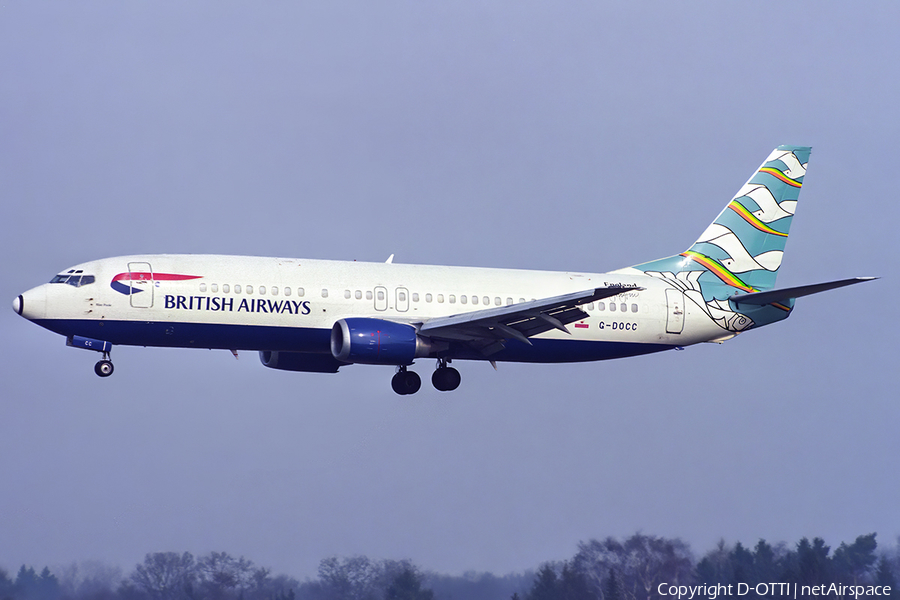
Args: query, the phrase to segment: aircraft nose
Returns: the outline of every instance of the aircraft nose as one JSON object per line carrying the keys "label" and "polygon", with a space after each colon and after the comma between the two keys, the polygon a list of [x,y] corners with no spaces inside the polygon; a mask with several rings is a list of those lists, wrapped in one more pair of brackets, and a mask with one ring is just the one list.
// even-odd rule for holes
{"label": "aircraft nose", "polygon": [[13,308],[16,313],[29,320],[41,319],[45,318],[46,313],[47,295],[45,286],[40,286],[20,294],[13,302]]}

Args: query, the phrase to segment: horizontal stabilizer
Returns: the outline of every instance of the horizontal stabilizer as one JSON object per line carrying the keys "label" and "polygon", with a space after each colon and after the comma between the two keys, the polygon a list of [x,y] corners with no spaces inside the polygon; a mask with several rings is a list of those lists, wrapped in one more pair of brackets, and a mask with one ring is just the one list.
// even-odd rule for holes
{"label": "horizontal stabilizer", "polygon": [[877,279],[877,277],[857,277],[847,279],[811,285],[765,291],[732,295],[728,299],[738,304],[765,305],[814,294],[866,281]]}

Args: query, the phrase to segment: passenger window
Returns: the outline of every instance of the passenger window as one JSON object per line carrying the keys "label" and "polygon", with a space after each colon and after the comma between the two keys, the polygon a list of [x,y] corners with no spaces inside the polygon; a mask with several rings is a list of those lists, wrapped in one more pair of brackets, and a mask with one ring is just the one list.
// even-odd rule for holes
{"label": "passenger window", "polygon": [[279,288],[275,286],[274,285],[271,289],[271,293],[273,296],[277,296],[279,292]]}
{"label": "passenger window", "polygon": [[323,298],[327,298],[328,296],[328,290],[326,289],[322,289],[321,292],[321,297]]}
{"label": "passenger window", "polygon": [[298,288],[298,292],[297,292],[299,297],[303,297],[305,294],[305,290],[303,287],[299,287],[301,288]]}
{"label": "passenger window", "polygon": [[615,312],[616,310],[616,305],[614,302],[610,302],[609,308],[611,312]]}
{"label": "passenger window", "polygon": [[486,306],[490,305],[490,298],[486,296],[484,296],[482,300],[483,300],[483,304]]}
{"label": "passenger window", "polygon": [[474,295],[473,295],[472,299],[472,303],[473,305],[477,305],[479,301],[478,297]]}
{"label": "passenger window", "polygon": [[415,302],[419,302],[419,294],[417,293],[413,293],[412,296],[412,301]]}
{"label": "passenger window", "polygon": [[398,301],[401,302],[406,302],[407,298],[406,293],[402,291],[398,292]]}
{"label": "passenger window", "polygon": [[261,295],[265,295],[266,293],[266,287],[264,286],[260,286],[259,288],[259,292]]}
{"label": "passenger window", "polygon": [[235,284],[234,289],[235,293],[239,294],[242,292],[240,284]]}
{"label": "passenger window", "polygon": [[216,293],[218,292],[218,284],[211,284],[210,289],[211,287],[211,292]]}
{"label": "passenger window", "polygon": [[456,297],[454,294],[450,294],[448,297],[448,299],[450,304],[455,304],[456,302]]}
{"label": "passenger window", "polygon": [[371,290],[367,290],[366,293],[366,299],[368,300],[372,300],[373,298],[373,293]]}
{"label": "passenger window", "polygon": [[467,304],[467,297],[466,295],[462,295],[461,294],[460,299],[461,304]]}
{"label": "passenger window", "polygon": [[513,298],[509,297],[506,298],[506,303],[508,306],[513,304]]}
{"label": "passenger window", "polygon": [[384,301],[385,299],[385,294],[383,290],[378,290],[377,293],[377,300],[380,301]]}
{"label": "passenger window", "polygon": [[345,290],[344,294],[344,298],[346,299],[350,299],[351,297],[351,291],[349,290]]}
{"label": "passenger window", "polygon": [[439,303],[443,303],[444,301],[444,297],[442,294],[438,294],[437,297],[437,302]]}
{"label": "passenger window", "polygon": [[592,302],[587,305],[587,309],[592,311],[593,309],[594,311],[594,303]]}
{"label": "passenger window", "polygon": [[432,294],[430,293],[426,293],[425,298],[425,300],[427,303],[431,303],[432,301]]}
{"label": "passenger window", "polygon": [[253,289],[252,285],[247,285],[246,284],[245,289],[246,294],[250,295],[253,293]]}
{"label": "passenger window", "polygon": [[291,288],[287,287],[284,290],[284,295],[286,296],[290,296],[291,294]]}
{"label": "passenger window", "polygon": [[230,288],[229,284],[223,284],[222,289],[223,293],[228,293],[230,292]]}
{"label": "passenger window", "polygon": [[519,302],[522,303],[526,302],[525,301],[525,298],[519,298]]}
{"label": "passenger window", "polygon": [[639,312],[638,311],[638,305],[636,304],[632,304],[631,307],[631,311],[635,313]]}
{"label": "passenger window", "polygon": [[495,297],[494,302],[495,306],[501,306],[502,302],[500,297]]}
{"label": "passenger window", "polygon": [[199,291],[201,292],[205,292],[207,291],[207,287],[205,283],[201,283],[199,286]]}
{"label": "passenger window", "polygon": [[625,303],[621,303],[620,306],[620,310],[623,312],[627,312],[627,304]]}
{"label": "passenger window", "polygon": [[362,299],[362,294],[361,290],[356,290],[355,293],[355,298],[358,300]]}

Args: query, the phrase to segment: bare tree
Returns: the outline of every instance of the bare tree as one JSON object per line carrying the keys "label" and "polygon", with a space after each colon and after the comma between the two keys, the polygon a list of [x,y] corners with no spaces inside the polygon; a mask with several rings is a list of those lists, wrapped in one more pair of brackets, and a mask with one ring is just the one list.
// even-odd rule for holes
{"label": "bare tree", "polygon": [[111,565],[95,560],[86,560],[57,569],[58,576],[64,598],[84,600],[112,600],[115,595],[115,591],[123,581],[123,575],[120,567]]}
{"label": "bare tree", "polygon": [[143,563],[137,565],[130,579],[136,588],[150,596],[151,600],[184,600],[192,597],[196,578],[194,557],[190,553],[186,552],[180,555],[174,552],[160,552],[147,554]]}
{"label": "bare tree", "polygon": [[643,535],[638,533],[621,542],[611,536],[602,541],[593,540],[579,544],[579,550],[572,562],[574,567],[587,581],[593,593],[603,599],[609,588],[607,581],[611,573],[615,573],[617,593],[627,600],[641,600],[655,598],[659,583],[677,584],[687,581],[691,575],[693,565],[689,548],[682,540]]}
{"label": "bare tree", "polygon": [[376,586],[380,573],[378,565],[366,557],[362,556],[340,559],[333,557],[321,560],[318,572],[325,600],[371,600],[376,597]]}
{"label": "bare tree", "polygon": [[[224,552],[212,552],[202,557],[197,561],[196,570],[200,586],[205,592],[204,596],[210,600],[220,600],[232,596],[237,597],[254,585],[254,573],[253,562],[242,557],[237,559]],[[264,569],[262,571],[267,575],[268,571]]]}

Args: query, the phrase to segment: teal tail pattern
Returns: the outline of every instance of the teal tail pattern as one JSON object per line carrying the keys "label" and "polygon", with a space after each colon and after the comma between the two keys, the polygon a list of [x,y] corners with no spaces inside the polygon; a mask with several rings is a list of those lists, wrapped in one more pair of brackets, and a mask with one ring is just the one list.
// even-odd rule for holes
{"label": "teal tail pattern", "polygon": [[[710,316],[725,329],[738,332],[762,321],[769,322],[786,317],[793,304],[770,304],[762,314],[756,309],[752,320],[747,311],[738,311],[726,299],[737,291],[751,292],[772,289],[781,263],[788,234],[805,174],[811,149],[807,147],[782,145],[776,148],[708,228],[690,248],[679,255],[642,264],[635,268],[674,283],[697,303],[700,299],[688,291],[699,292]],[[782,310],[784,315],[770,314],[770,309]]]}

